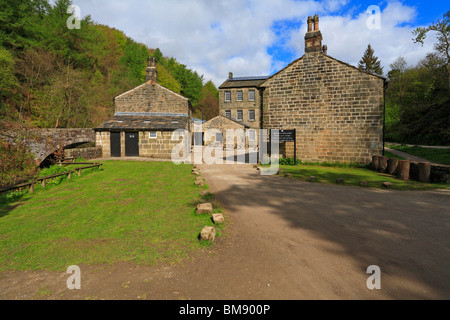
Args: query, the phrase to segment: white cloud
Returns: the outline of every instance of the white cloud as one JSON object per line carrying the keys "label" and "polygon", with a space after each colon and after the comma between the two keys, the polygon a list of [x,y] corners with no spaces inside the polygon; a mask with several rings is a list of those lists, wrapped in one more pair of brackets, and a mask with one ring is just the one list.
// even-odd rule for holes
{"label": "white cloud", "polygon": [[296,22],[300,27],[291,28],[282,35],[288,39],[286,43],[287,49],[294,50],[299,58],[304,52],[304,35],[306,31],[305,23],[307,16],[317,14],[321,17],[321,29],[330,55],[351,64],[356,64],[369,43],[373,46],[377,55],[386,67],[400,55],[406,58],[409,64],[414,64],[428,52],[432,50],[432,41],[428,41],[423,48],[411,41],[413,28],[407,25],[417,13],[414,9],[397,2],[391,3],[382,11],[382,30],[369,30],[366,25],[367,18],[365,10],[355,17],[335,15],[349,0],[306,1],[286,0],[182,0],[147,1],[129,0],[74,0],[74,4],[80,6],[82,15],[90,14],[94,21],[119,29],[135,40],[146,44],[151,48],[160,48],[162,52],[204,75],[206,80],[212,79],[216,85],[220,85],[228,76],[228,72],[233,72],[236,76],[269,74],[274,66],[281,68],[283,63],[289,63],[270,56],[267,51],[278,39],[272,28],[275,21],[284,21],[289,24]]}
{"label": "white cloud", "polygon": [[[407,61],[409,65],[414,65],[428,53],[433,50],[433,44],[434,40],[431,36],[423,47],[411,41],[413,37],[412,32],[415,28],[408,24],[413,21],[417,13],[414,8],[409,7],[397,2],[392,2],[387,5],[385,9],[381,12],[381,29],[368,29],[367,24],[368,14],[364,11],[356,17],[346,16],[336,16],[326,15],[321,17],[320,22],[320,29],[324,38],[323,43],[328,46],[328,54],[336,58],[353,65],[357,65],[369,43],[374,48],[375,54],[381,61],[386,74],[389,70],[389,66],[398,56],[403,56]],[[297,54],[303,54],[304,50],[304,42],[299,40],[303,39],[306,30],[306,26],[302,26],[302,28],[292,33],[290,45],[295,48]]]}

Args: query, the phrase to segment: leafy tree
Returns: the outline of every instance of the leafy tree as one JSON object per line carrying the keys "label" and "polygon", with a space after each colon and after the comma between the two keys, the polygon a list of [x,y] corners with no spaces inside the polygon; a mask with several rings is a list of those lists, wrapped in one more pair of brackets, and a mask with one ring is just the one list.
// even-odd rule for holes
{"label": "leafy tree", "polygon": [[5,113],[3,109],[7,109],[6,100],[14,95],[13,91],[18,87],[18,82],[15,75],[15,70],[14,59],[10,52],[4,48],[0,47],[0,114]]}
{"label": "leafy tree", "polygon": [[383,75],[383,69],[381,66],[381,62],[377,59],[379,58],[374,55],[374,51],[372,48],[370,44],[369,44],[363,56],[359,62],[358,67],[358,68],[364,71],[372,73],[379,75]]}
{"label": "leafy tree", "polygon": [[443,19],[431,24],[428,28],[420,27],[413,31],[414,38],[413,39],[414,42],[423,45],[427,35],[430,31],[435,33],[437,38],[437,42],[435,45],[435,50],[442,58],[447,71],[448,81],[448,85],[450,89],[450,11],[443,15]]}
{"label": "leafy tree", "polygon": [[194,108],[194,113],[198,118],[202,118],[206,120],[209,120],[219,115],[219,91],[215,86],[212,81],[208,81],[203,87],[200,95],[200,99],[198,103]]}

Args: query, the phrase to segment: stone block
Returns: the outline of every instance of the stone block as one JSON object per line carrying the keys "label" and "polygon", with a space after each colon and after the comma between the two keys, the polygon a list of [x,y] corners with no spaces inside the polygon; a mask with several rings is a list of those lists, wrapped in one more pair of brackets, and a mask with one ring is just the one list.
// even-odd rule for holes
{"label": "stone block", "polygon": [[316,177],[312,176],[311,175],[308,179],[309,182],[316,182]]}
{"label": "stone block", "polygon": [[368,182],[366,181],[360,181],[360,185],[363,186],[368,186]]}
{"label": "stone block", "polygon": [[388,189],[392,187],[392,183],[390,182],[383,182],[382,187],[383,185],[383,187]]}
{"label": "stone block", "polygon": [[201,240],[214,242],[215,241],[216,231],[214,227],[205,226],[202,230],[200,235],[201,239]]}
{"label": "stone block", "polygon": [[337,178],[336,181],[337,184],[344,184],[345,183],[345,179],[341,178]]}
{"label": "stone block", "polygon": [[202,204],[198,204],[197,206],[196,213],[199,214],[207,214],[212,215],[213,207],[211,203],[204,203]]}
{"label": "stone block", "polygon": [[203,180],[196,180],[195,183],[196,186],[203,187],[204,185],[204,184]]}
{"label": "stone block", "polygon": [[223,214],[213,214],[212,217],[213,221],[215,224],[219,224],[224,223],[224,218]]}

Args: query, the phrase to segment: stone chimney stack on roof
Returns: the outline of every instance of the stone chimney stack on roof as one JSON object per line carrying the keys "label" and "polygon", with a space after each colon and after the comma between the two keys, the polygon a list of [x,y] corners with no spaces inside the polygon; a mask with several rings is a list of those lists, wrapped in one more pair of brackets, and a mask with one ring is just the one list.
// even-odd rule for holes
{"label": "stone chimney stack on roof", "polygon": [[149,57],[148,60],[148,66],[146,70],[146,81],[150,81],[150,80],[155,82],[158,83],[158,75],[156,67],[156,58]]}
{"label": "stone chimney stack on roof", "polygon": [[229,80],[233,79],[233,73],[231,72],[229,72],[229,77],[228,78]]}
{"label": "stone chimney stack on roof", "polygon": [[[322,52],[322,42],[323,38],[321,33],[319,29],[319,17],[320,16],[316,15],[313,17],[308,17],[308,31],[305,36],[305,53],[318,52]],[[313,27],[314,24],[314,29]]]}

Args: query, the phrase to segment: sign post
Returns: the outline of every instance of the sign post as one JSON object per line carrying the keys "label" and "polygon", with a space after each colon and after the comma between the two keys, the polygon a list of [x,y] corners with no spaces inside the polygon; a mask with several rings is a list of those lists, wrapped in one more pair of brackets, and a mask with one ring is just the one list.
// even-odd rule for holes
{"label": "sign post", "polygon": [[273,133],[271,129],[270,132],[270,138],[272,142],[272,137],[275,141],[282,142],[294,142],[294,165],[297,165],[296,139],[296,129],[292,129],[294,130],[274,130],[274,132]]}

